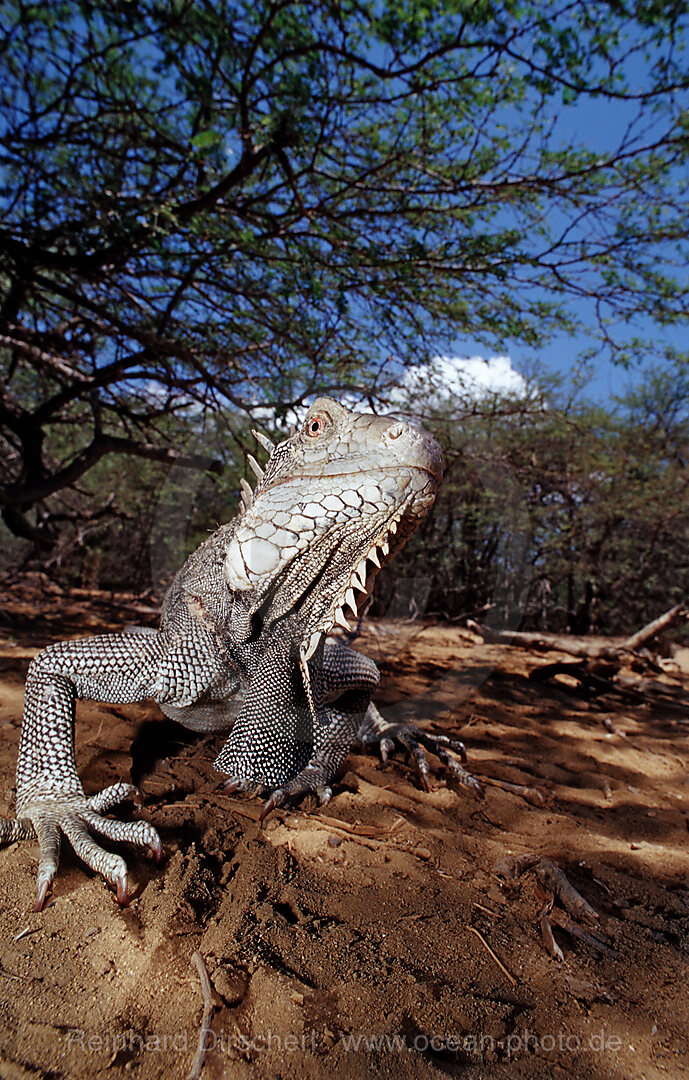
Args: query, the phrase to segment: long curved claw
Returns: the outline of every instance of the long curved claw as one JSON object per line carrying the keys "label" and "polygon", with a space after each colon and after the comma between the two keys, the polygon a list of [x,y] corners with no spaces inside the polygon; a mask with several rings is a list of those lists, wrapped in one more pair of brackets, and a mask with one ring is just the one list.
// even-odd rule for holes
{"label": "long curved claw", "polygon": [[382,762],[387,763],[389,756],[394,750],[394,741],[386,737],[380,738],[379,749]]}
{"label": "long curved claw", "polygon": [[48,892],[51,883],[51,879],[43,878],[45,879],[37,881],[36,901],[34,907],[34,912],[40,912],[43,908]]}
{"label": "long curved claw", "polygon": [[128,879],[126,870],[114,878],[113,883],[116,888],[116,898],[117,902],[120,906],[124,906],[127,902],[128,896]]}
{"label": "long curved claw", "polygon": [[51,821],[36,820],[35,831],[39,844],[39,860],[36,883],[37,887],[36,901],[34,911],[42,911],[49,889],[58,871],[61,848],[61,836],[58,826]]}
{"label": "long curved claw", "polygon": [[281,805],[284,801],[285,796],[282,789],[276,789],[267,800],[263,807],[259,817],[259,822],[262,823],[276,807]]}
{"label": "long curved claw", "polygon": [[311,769],[307,766],[303,771],[290,781],[271,793],[261,812],[259,820],[262,823],[275,808],[285,805],[294,805],[307,796],[316,795],[320,806],[327,805],[332,797],[332,790],[317,770]]}
{"label": "long curved claw", "polygon": [[[269,792],[269,788],[258,782],[248,779],[235,777],[231,777],[223,783],[221,790],[225,794],[233,794],[239,792],[261,796]],[[263,808],[259,817],[259,822],[262,823],[277,806],[281,805],[286,799],[286,793],[281,789],[276,789],[270,793],[268,799]]]}
{"label": "long curved claw", "polygon": [[457,781],[468,789],[474,792],[477,797],[481,799],[485,799],[485,792],[483,787],[475,777],[456,763],[450,768]]}
{"label": "long curved claw", "polygon": [[431,792],[430,775],[430,770],[426,754],[423,748],[413,733],[400,732],[398,738],[407,751],[414,759],[420,780],[424,788],[427,792]]}
{"label": "long curved claw", "polygon": [[164,848],[159,836],[156,835],[156,839],[149,841],[148,846],[153,856],[155,863],[158,865],[164,860]]}
{"label": "long curved claw", "polygon": [[[452,740],[448,738],[447,740],[447,744],[461,759],[462,763],[466,764],[468,759],[466,748],[464,743],[460,740]],[[438,739],[443,738],[438,736]]]}
{"label": "long curved claw", "polygon": [[221,790],[223,794],[232,794],[237,792],[241,792],[252,795],[259,794],[266,790],[264,785],[250,779],[234,777],[231,777],[224,782]]}
{"label": "long curved claw", "polygon": [[430,771],[425,753],[422,748],[418,747],[413,749],[420,780],[425,791],[428,792],[432,791],[430,780]]}

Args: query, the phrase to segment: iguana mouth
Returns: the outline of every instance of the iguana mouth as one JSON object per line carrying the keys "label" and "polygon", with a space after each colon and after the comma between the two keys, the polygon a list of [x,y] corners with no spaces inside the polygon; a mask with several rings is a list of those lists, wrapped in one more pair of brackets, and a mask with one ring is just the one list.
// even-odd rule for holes
{"label": "iguana mouth", "polygon": [[[430,461],[428,465],[419,465],[411,463],[405,463],[404,467],[405,471],[425,474],[434,481],[437,486],[442,478],[442,467]],[[361,471],[352,469],[338,470],[331,469],[326,466],[317,473],[314,473],[312,478],[330,478],[334,479],[358,476]],[[280,475],[272,482],[262,485],[262,491],[274,489],[285,483],[297,480],[303,480],[305,476],[293,475]],[[376,472],[394,475],[400,471],[400,464],[386,465],[376,464]]]}

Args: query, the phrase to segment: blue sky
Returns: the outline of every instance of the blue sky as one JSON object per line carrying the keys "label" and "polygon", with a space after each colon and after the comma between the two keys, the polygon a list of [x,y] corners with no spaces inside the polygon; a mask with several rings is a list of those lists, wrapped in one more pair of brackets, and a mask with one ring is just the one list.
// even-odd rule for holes
{"label": "blue sky", "polygon": [[[582,96],[574,103],[559,106],[550,118],[553,125],[552,135],[555,141],[579,143],[604,155],[620,143],[631,124],[644,142],[651,142],[667,125],[667,117],[647,109],[640,112],[638,102],[604,100]],[[487,353],[485,345],[459,338],[449,352],[458,357],[489,356],[499,353],[508,354],[515,370],[525,372],[531,370],[534,362],[548,372],[569,378],[577,367],[579,358],[592,345],[592,337],[583,332],[573,335],[560,335],[536,355],[522,346],[505,342],[501,348]],[[586,395],[597,402],[606,403],[644,379],[644,372],[650,364],[660,364],[661,359],[641,353],[635,366],[627,367],[615,363],[602,352],[592,364],[585,391]],[[633,327],[622,323],[610,327],[613,336],[621,338],[636,336],[653,341],[657,348],[670,347],[689,354],[689,333],[686,325],[660,327],[649,318],[638,317]],[[648,86],[648,67],[641,56],[635,54],[626,67],[630,86],[638,91]],[[585,324],[591,324],[592,318],[584,303],[578,304],[573,298],[568,304],[569,309]],[[685,283],[689,295],[689,272],[686,265],[675,266],[676,276]],[[689,110],[689,99],[676,103]],[[556,109],[552,98],[548,107]],[[674,253],[668,251],[668,258],[672,260]]]}
{"label": "blue sky", "polygon": [[[561,335],[550,343],[539,353],[516,346],[498,350],[487,350],[485,345],[460,338],[456,340],[452,349],[439,349],[439,355],[456,357],[459,361],[483,358],[495,375],[494,388],[513,387],[514,383],[503,364],[496,365],[490,362],[496,357],[508,357],[513,371],[527,375],[540,368],[547,374],[562,376],[569,383],[577,371],[581,371],[579,358],[591,342],[585,334],[575,336]],[[643,381],[648,365],[659,364],[660,360],[641,355],[637,365],[627,367],[614,363],[607,357],[602,355],[588,365],[586,381],[582,389],[582,395],[600,404],[612,404],[615,397]],[[645,328],[648,336],[654,335],[656,341],[689,351],[689,335],[686,328],[665,328],[662,332],[648,319]],[[460,369],[464,366],[458,363]]]}
{"label": "blue sky", "polygon": [[[512,368],[521,373],[528,374],[536,368],[542,368],[545,373],[559,375],[569,381],[578,368],[579,358],[591,342],[585,334],[575,336],[562,335],[556,338],[537,354],[518,346],[509,347],[509,343],[504,350],[487,350],[485,345],[459,338],[451,350],[439,350],[439,354],[465,358],[481,357],[488,361],[494,356],[505,355],[509,357]],[[582,393],[600,404],[611,403],[615,397],[643,381],[645,372],[651,364],[660,364],[660,360],[641,355],[637,365],[628,367],[613,363],[608,357],[602,355],[589,365],[589,374]],[[650,320],[646,320],[645,331],[647,336],[653,336],[657,343],[664,343],[689,352],[689,334],[684,327],[658,329]],[[499,371],[501,386],[505,367],[500,366]]]}

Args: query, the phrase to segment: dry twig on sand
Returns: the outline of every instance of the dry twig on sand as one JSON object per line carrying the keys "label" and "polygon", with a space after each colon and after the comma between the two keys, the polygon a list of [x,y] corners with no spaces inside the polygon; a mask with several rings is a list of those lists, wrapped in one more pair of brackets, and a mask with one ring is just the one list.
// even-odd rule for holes
{"label": "dry twig on sand", "polygon": [[210,1022],[214,1007],[214,1000],[208,973],[201,953],[196,950],[191,957],[199,975],[204,1005],[196,1053],[187,1080],[199,1080],[208,1050],[208,1036],[211,1030]]}
{"label": "dry twig on sand", "polygon": [[474,926],[468,926],[468,929],[477,936],[489,954],[514,987],[517,985],[517,979],[512,975],[489,945],[481,933]]}

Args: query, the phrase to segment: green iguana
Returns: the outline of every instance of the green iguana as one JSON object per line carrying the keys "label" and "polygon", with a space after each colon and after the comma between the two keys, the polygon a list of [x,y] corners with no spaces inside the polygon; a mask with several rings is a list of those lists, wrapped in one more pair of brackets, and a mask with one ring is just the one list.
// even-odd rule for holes
{"label": "green iguana", "polygon": [[165,596],[159,629],[125,632],[54,644],[39,652],[29,667],[17,771],[17,820],[0,822],[0,841],[37,837],[40,846],[36,909],[40,911],[58,867],[62,834],[67,837],[78,857],[114,885],[121,904],[127,898],[127,869],[123,858],[100,847],[93,835],[147,847],[160,859],[163,849],[155,828],[143,820],[123,822],[104,816],[114,806],[137,792],[132,785],[120,782],[95,795],[85,795],[76,771],[74,753],[75,700],[86,698],[115,704],[152,698],[168,716],[195,730],[230,733],[214,766],[228,778],[227,790],[243,789],[269,797],[265,811],[313,792],[323,804],[330,798],[330,781],[356,739],[379,744],[384,758],[398,739],[415,759],[425,786],[429,771],[424,748],[436,753],[463,783],[480,794],[482,789],[447,749],[463,752],[461,745],[405,724],[387,724],[370,700],[379,678],[375,663],[340,643],[325,640],[334,625],[346,625],[345,608],[354,614],[370,594],[376,574],[410,536],[434,500],[443,466],[437,441],[415,427],[397,420],[353,412],[327,397],[316,400],[297,433],[275,447],[263,436],[256,436],[271,455],[264,471],[250,458],[259,479],[254,492],[244,481],[241,514],[212,534],[185,562]]}

